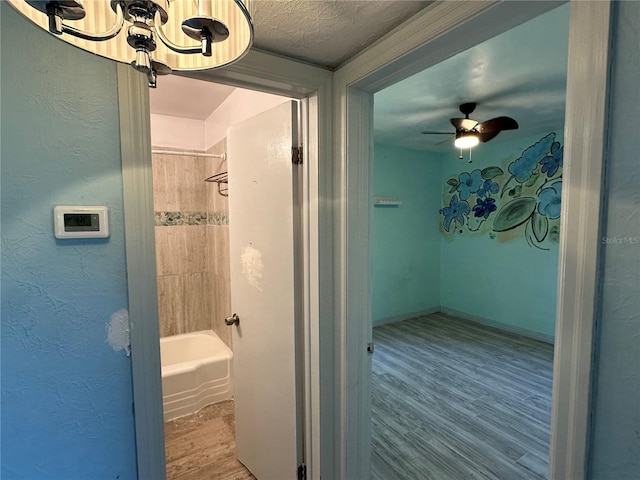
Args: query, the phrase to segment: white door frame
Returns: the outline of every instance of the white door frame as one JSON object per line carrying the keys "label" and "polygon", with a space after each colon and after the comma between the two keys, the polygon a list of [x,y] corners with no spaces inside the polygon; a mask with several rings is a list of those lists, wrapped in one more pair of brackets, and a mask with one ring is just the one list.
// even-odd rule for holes
{"label": "white door frame", "polygon": [[[321,443],[330,444],[333,433],[334,413],[333,384],[320,390],[320,382],[332,382],[333,376],[322,372],[333,372],[333,271],[331,262],[321,260],[333,257],[332,215],[331,108],[331,72],[323,69],[257,51],[251,51],[242,61],[224,69],[189,74],[194,78],[257,90],[303,100],[308,119],[303,125],[305,132],[305,160],[303,164],[303,278],[305,409],[305,457],[309,479],[320,479],[320,468],[330,470],[333,464],[332,449],[320,449]],[[165,461],[158,318],[157,309],[153,195],[151,161],[150,123],[148,92],[145,78],[126,65],[117,65],[118,82],[128,281],[130,329],[138,479],[165,479]]]}
{"label": "white door frame", "polygon": [[[370,224],[373,93],[538,15],[563,2],[436,2],[334,73],[334,153],[336,165],[335,199],[344,199],[336,216],[337,245],[336,284],[339,295],[337,325],[339,374],[338,397],[339,430],[336,439],[336,479],[370,478],[370,440],[371,364],[366,345],[371,341],[370,282]],[[551,437],[550,479],[580,479],[585,477],[589,420],[591,367],[600,221],[601,185],[607,91],[610,2],[575,2],[571,6],[566,114],[563,195],[560,247]]]}
{"label": "white door frame", "polygon": [[[307,456],[310,478],[319,479],[320,469],[327,479],[368,478],[370,455],[369,411],[370,399],[370,360],[365,351],[371,334],[368,239],[369,223],[372,93],[514,26],[550,8],[546,2],[441,2],[430,6],[333,74],[328,71],[253,50],[239,63],[218,71],[202,72],[189,76],[297,98],[307,98],[310,115],[305,218],[305,311],[307,319],[305,372],[309,381],[305,388],[311,406],[305,419]],[[561,238],[551,450],[551,479],[583,478],[585,470],[598,239],[608,57],[609,1],[574,3],[571,11],[567,118],[580,118],[580,129],[566,124],[563,208]],[[143,78],[126,66],[118,67],[126,238],[138,470],[139,479],[161,479],[165,476],[159,347],[152,339],[158,337],[154,242],[148,95]]]}

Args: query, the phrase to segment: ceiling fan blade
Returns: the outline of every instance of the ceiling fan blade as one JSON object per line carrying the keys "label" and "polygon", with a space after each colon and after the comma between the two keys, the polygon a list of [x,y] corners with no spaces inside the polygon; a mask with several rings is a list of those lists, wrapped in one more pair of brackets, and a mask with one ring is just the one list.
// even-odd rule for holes
{"label": "ceiling fan blade", "polygon": [[445,139],[447,140],[443,140],[434,144],[436,146],[441,145],[445,143],[450,143],[451,141],[451,139]]}
{"label": "ceiling fan blade", "polygon": [[479,140],[482,142],[487,142],[499,134],[502,130],[509,130],[518,129],[519,125],[514,119],[504,116],[500,116],[478,124],[475,131],[479,132]]}
{"label": "ceiling fan blade", "polygon": [[433,131],[423,131],[422,134],[431,135],[455,135],[455,132],[451,132]]}
{"label": "ceiling fan blade", "polygon": [[480,142],[486,142],[492,139],[500,133],[500,130],[494,130],[489,132],[483,133],[477,135]]}
{"label": "ceiling fan blade", "polygon": [[474,120],[465,118],[453,118],[449,120],[453,126],[458,130],[464,130],[466,131],[474,129],[478,124],[478,122]]}
{"label": "ceiling fan blade", "polygon": [[486,133],[494,131],[498,131],[518,129],[519,125],[513,118],[502,116],[501,117],[497,117],[478,124],[475,129],[480,133]]}

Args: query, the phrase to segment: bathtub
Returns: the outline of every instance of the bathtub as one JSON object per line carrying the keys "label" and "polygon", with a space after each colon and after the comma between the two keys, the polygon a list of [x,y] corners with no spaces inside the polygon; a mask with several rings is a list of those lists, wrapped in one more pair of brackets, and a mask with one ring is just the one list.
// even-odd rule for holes
{"label": "bathtub", "polygon": [[232,352],[212,330],[203,331],[160,338],[164,420],[169,420],[196,412],[207,405],[232,398],[232,389],[231,368]]}

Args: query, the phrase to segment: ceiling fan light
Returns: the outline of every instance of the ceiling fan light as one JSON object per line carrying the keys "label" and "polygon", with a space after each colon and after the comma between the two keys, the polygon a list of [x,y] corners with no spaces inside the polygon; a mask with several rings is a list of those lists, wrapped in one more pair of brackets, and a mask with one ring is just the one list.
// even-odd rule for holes
{"label": "ceiling fan light", "polygon": [[455,147],[462,149],[471,148],[479,144],[479,138],[477,134],[471,133],[462,133],[457,135],[456,134],[456,138],[454,142]]}

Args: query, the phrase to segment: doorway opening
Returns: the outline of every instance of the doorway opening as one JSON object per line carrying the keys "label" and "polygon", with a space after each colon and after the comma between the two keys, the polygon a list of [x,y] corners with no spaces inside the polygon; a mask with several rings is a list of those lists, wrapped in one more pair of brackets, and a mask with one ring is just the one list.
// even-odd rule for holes
{"label": "doorway opening", "polygon": [[[569,14],[569,5],[562,5],[373,94],[373,161],[371,247],[372,279],[371,309],[373,333],[371,421],[372,478],[462,478],[481,471],[490,478],[548,478],[553,352],[556,310]],[[463,151],[453,146],[463,122],[471,132],[499,123],[504,116],[517,120],[517,128],[504,128],[496,136],[482,137],[480,145]],[[462,111],[471,102],[475,103],[473,112]]]}
{"label": "doorway opening", "polygon": [[[251,478],[278,473],[278,468],[287,468],[292,479],[302,459],[302,377],[294,358],[299,354],[301,316],[295,310],[295,288],[273,292],[273,285],[293,284],[295,274],[294,217],[295,166],[291,162],[291,143],[299,127],[289,98],[170,75],[150,95],[152,157],[159,323],[165,431],[167,479],[222,478]],[[272,435],[273,422],[277,422],[282,439],[271,451],[265,451],[262,436]],[[265,236],[278,235],[278,249],[265,247]],[[274,222],[262,211],[266,208],[274,212],[289,211]],[[266,308],[259,302],[266,296],[279,304],[280,308]],[[274,412],[269,409],[278,404],[289,403],[289,408]],[[275,346],[281,357],[277,359],[264,345]],[[269,127],[289,132],[277,137]],[[256,398],[263,402],[264,408],[256,408]],[[282,390],[271,389],[281,382]],[[271,368],[275,362],[281,370]]]}

